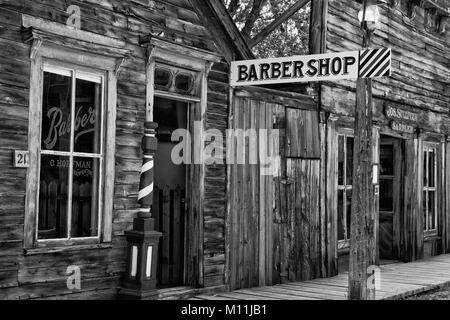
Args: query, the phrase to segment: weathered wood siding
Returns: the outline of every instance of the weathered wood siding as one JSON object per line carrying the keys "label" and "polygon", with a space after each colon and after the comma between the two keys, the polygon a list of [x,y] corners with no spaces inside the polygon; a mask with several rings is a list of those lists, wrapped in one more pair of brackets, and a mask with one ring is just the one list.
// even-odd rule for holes
{"label": "weathered wood siding", "polygon": [[320,215],[319,194],[320,160],[316,160],[289,158],[287,160],[287,177],[290,181],[287,188],[287,217],[284,225],[291,240],[288,246],[289,254],[287,268],[287,275],[289,280],[296,281],[304,281],[314,279],[321,276],[320,268],[321,264],[320,231]]}
{"label": "weathered wood siding", "polygon": [[[75,298],[102,297],[107,298],[114,295],[126,262],[124,230],[129,229],[138,209],[137,198],[142,157],[140,148],[145,114],[145,51],[139,45],[139,37],[149,34],[162,34],[171,40],[204,49],[217,50],[207,29],[201,25],[199,18],[187,0],[159,0],[155,1],[109,0],[62,1],[0,0],[0,181],[0,299],[41,298],[65,295]],[[22,254],[26,170],[12,168],[12,154],[14,149],[27,150],[30,76],[29,46],[21,41],[21,15],[26,14],[64,24],[68,18],[66,10],[71,4],[81,7],[81,29],[88,31],[125,40],[129,49],[133,50],[133,56],[125,62],[118,81],[116,160],[113,225],[113,239],[111,245],[104,248],[29,255]],[[209,166],[205,175],[205,285],[223,284],[225,192],[225,166]],[[207,113],[208,126],[225,129],[227,125],[227,69],[218,63],[211,73],[209,101]],[[66,270],[69,265],[79,265],[82,272],[82,288],[80,293],[74,294],[66,287]]]}
{"label": "weathered wood siding", "polygon": [[263,146],[256,133],[260,129],[271,129],[274,104],[243,97],[235,97],[233,101],[232,117],[233,121],[232,128],[245,131],[254,129],[255,136],[250,134],[247,139],[245,134],[239,135],[233,142],[232,151],[234,152],[233,163],[229,165],[230,175],[230,184],[228,197],[229,209],[228,243],[229,247],[229,280],[231,289],[244,288],[268,285],[272,284],[273,269],[272,256],[273,252],[272,248],[273,184],[272,176],[264,175],[262,166],[259,160],[259,151],[269,146]]}
{"label": "weathered wood siding", "polygon": [[[205,167],[205,188],[204,211],[204,286],[208,287],[224,284],[225,278],[225,220],[227,201],[227,172],[225,164],[212,164]],[[216,63],[213,67],[209,75],[208,92],[208,107],[206,117],[206,128],[218,130],[222,133],[222,137],[226,137],[226,130],[228,126],[229,94],[228,76],[229,72],[227,63]],[[224,145],[223,155],[226,155],[226,146]]]}

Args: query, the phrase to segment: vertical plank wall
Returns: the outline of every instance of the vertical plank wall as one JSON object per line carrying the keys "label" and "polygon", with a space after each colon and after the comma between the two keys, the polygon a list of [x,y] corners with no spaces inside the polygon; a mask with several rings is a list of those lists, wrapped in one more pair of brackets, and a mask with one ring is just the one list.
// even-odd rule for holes
{"label": "vertical plank wall", "polygon": [[[229,196],[230,230],[229,234],[230,256],[230,285],[232,289],[251,287],[270,284],[272,276],[270,258],[272,254],[269,246],[271,234],[271,222],[273,208],[272,195],[273,181],[271,176],[262,176],[259,164],[248,164],[251,157],[258,156],[260,146],[250,145],[250,139],[245,139],[245,135],[241,135],[234,141],[232,149],[235,153],[233,159],[235,164],[230,165],[230,187]],[[234,129],[263,129],[270,128],[272,123],[272,104],[245,98],[236,97],[232,105],[234,118]],[[245,148],[238,148],[239,144]]]}

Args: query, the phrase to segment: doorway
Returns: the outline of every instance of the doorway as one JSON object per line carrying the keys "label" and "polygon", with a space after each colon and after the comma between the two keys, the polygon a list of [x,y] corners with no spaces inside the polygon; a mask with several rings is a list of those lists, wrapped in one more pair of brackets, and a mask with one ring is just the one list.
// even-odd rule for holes
{"label": "doorway", "polygon": [[163,234],[159,244],[158,275],[157,283],[159,288],[180,286],[184,284],[184,270],[185,264],[184,260],[186,244],[185,238],[186,220],[185,216],[186,182],[187,169],[185,164],[175,164],[172,158],[172,150],[180,142],[171,140],[173,132],[178,129],[187,129],[189,103],[155,97],[154,102],[154,120],[158,124],[157,133],[158,144],[155,158],[153,211],[157,230]]}
{"label": "doorway", "polygon": [[402,197],[403,155],[403,147],[402,140],[386,136],[380,136],[380,169],[379,184],[380,188],[379,197],[379,252],[380,260],[399,260],[400,233],[400,218]]}

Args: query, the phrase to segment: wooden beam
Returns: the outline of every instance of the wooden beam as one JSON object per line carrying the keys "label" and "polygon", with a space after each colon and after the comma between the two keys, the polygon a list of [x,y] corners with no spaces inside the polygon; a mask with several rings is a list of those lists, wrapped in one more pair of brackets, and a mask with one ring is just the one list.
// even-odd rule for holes
{"label": "wooden beam", "polygon": [[[206,2],[211,9],[213,13],[218,20],[220,22],[230,38],[232,43],[235,47],[239,54],[240,58],[247,60],[255,58],[250,48],[246,42],[243,36],[236,26],[233,20],[229,14],[225,6],[221,0],[208,0]],[[189,0],[191,1],[195,1],[199,7],[205,6],[205,1],[195,0]]]}
{"label": "wooden beam", "polygon": [[310,54],[318,54],[326,52],[326,40],[327,28],[328,6],[328,0],[316,0],[311,2],[311,14],[310,31],[309,50]]}
{"label": "wooden beam", "polygon": [[283,23],[291,17],[303,7],[311,0],[300,0],[296,2],[288,9],[282,14],[278,17],[258,34],[250,40],[249,45],[252,48],[260,42]]}

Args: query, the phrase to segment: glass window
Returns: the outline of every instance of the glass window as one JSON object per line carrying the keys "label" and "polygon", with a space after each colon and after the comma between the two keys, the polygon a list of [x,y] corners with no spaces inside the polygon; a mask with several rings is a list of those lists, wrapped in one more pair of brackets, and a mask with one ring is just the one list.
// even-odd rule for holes
{"label": "glass window", "polygon": [[423,206],[424,228],[425,232],[429,234],[437,234],[438,226],[438,214],[436,197],[437,191],[436,185],[437,177],[437,148],[430,146],[425,146],[423,154],[424,167],[423,176]]}
{"label": "glass window", "polygon": [[85,238],[99,237],[100,180],[103,157],[102,149],[103,121],[104,78],[102,74],[92,74],[73,69],[69,69],[45,65],[44,69],[43,86],[43,98],[41,126],[40,180],[38,223],[38,240]]}
{"label": "glass window", "polygon": [[198,95],[198,90],[196,90],[196,81],[198,78],[198,73],[187,69],[172,66],[164,64],[158,64],[155,69],[154,78],[155,88],[158,90],[172,92],[182,95],[193,96]]}
{"label": "glass window", "polygon": [[170,70],[162,68],[156,68],[155,73],[155,87],[159,89],[168,89],[171,87],[172,81],[172,75],[170,71]]}
{"label": "glass window", "polygon": [[176,76],[175,81],[175,87],[177,92],[184,93],[188,93],[192,90],[193,86],[193,78],[192,76],[188,74],[181,73]]}
{"label": "glass window", "polygon": [[353,156],[354,138],[346,135],[339,135],[338,138],[338,240],[347,242],[350,238],[351,205],[353,173]]}

